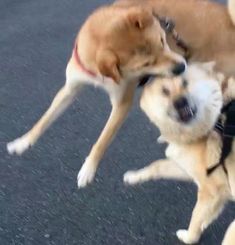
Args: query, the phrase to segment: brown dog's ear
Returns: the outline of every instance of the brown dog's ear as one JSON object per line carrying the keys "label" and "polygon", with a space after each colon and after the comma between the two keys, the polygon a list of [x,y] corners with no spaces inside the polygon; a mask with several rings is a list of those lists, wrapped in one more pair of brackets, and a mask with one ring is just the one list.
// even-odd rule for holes
{"label": "brown dog's ear", "polygon": [[131,26],[136,28],[140,30],[141,30],[153,24],[154,18],[151,10],[143,7],[135,7],[129,12],[127,17],[128,21]]}
{"label": "brown dog's ear", "polygon": [[119,60],[117,56],[110,50],[100,50],[97,52],[96,59],[96,60],[99,72],[104,76],[110,77],[111,78],[117,83],[119,83],[121,76],[118,66],[119,64]]}

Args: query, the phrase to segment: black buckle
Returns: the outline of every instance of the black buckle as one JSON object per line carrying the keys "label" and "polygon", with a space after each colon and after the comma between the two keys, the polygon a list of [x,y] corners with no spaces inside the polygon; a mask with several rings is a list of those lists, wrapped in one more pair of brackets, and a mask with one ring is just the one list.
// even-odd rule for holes
{"label": "black buckle", "polygon": [[227,107],[225,112],[226,116],[226,120],[224,128],[224,136],[227,137],[234,137],[235,135],[235,100],[231,101]]}

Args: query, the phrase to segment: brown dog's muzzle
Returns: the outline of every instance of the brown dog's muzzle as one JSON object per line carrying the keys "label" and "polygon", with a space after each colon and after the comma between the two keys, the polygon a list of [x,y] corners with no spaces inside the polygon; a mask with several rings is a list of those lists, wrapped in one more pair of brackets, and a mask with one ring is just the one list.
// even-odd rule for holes
{"label": "brown dog's muzzle", "polygon": [[186,64],[182,62],[183,63],[180,63],[176,64],[174,68],[172,70],[173,75],[176,75],[177,76],[182,74],[186,69]]}

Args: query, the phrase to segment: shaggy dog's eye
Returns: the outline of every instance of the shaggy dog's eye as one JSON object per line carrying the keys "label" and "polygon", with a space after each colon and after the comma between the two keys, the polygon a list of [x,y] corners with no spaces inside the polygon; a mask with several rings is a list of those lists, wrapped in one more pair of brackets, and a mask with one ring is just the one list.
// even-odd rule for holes
{"label": "shaggy dog's eye", "polygon": [[182,82],[182,86],[183,88],[187,88],[188,86],[188,81],[187,80],[183,80]]}
{"label": "shaggy dog's eye", "polygon": [[164,40],[161,36],[161,44],[163,48],[164,46]]}
{"label": "shaggy dog's eye", "polygon": [[169,89],[165,88],[167,87],[162,87],[162,91],[163,95],[168,96],[166,97],[170,96],[170,92]]}

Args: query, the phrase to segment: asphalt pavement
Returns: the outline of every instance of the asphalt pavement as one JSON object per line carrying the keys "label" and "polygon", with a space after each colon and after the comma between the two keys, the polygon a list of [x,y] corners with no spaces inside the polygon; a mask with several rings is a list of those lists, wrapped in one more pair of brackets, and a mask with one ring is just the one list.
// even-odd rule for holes
{"label": "asphalt pavement", "polygon": [[[0,172],[0,245],[140,245],[176,245],[180,244],[175,235],[176,230],[187,227],[196,198],[196,187],[192,184],[169,181],[150,182],[140,186],[126,187],[122,180],[125,171],[142,167],[164,156],[164,147],[156,143],[158,132],[139,109],[138,101],[140,89],[137,93],[134,106],[128,118],[104,157],[93,184],[82,190],[77,189],[76,180],[77,174],[92,145],[97,138],[107,119],[111,107],[107,96],[103,91],[93,88],[86,88],[71,107],[38,142],[35,146],[21,157],[8,155],[5,146],[7,142],[21,135],[31,127],[48,107],[57,90],[63,85],[65,78],[64,71],[71,52],[76,34],[80,26],[90,12],[98,6],[109,1],[101,0],[42,0],[38,1],[22,0],[0,0]],[[235,217],[235,205],[229,204],[221,216],[204,234],[199,245],[219,245],[228,225]]]}

